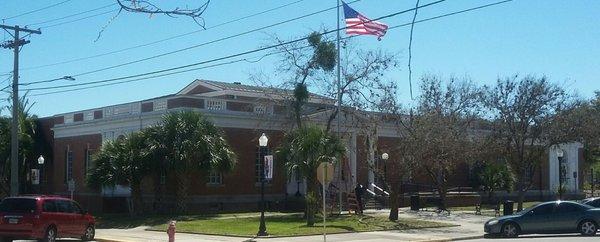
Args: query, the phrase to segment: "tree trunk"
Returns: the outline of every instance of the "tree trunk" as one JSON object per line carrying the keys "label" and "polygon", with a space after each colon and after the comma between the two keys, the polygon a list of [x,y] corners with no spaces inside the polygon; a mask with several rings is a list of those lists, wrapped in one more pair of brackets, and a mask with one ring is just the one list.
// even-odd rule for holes
{"label": "tree trunk", "polygon": [[523,209],[523,204],[524,200],[525,192],[523,189],[519,189],[518,192],[518,196],[517,200],[518,200],[517,212],[522,211]]}
{"label": "tree trunk", "polygon": [[188,192],[189,185],[190,175],[186,170],[182,169],[177,169],[176,172],[177,181],[176,196],[176,210],[177,214],[184,214],[187,212]]}
{"label": "tree trunk", "polygon": [[131,182],[131,196],[133,204],[133,214],[136,215],[140,215],[144,213],[143,204],[141,188],[141,182],[138,180],[136,180]]}
{"label": "tree trunk", "polygon": [[155,213],[162,213],[163,205],[162,207],[163,199],[163,195],[161,181],[161,175],[158,171],[154,176],[153,179],[154,186],[153,188],[154,192],[153,205],[152,207]]}
{"label": "tree trunk", "polygon": [[397,221],[398,219],[398,209],[399,205],[398,202],[398,198],[399,194],[393,190],[392,188],[390,192],[389,203],[390,209],[389,220],[392,221]]}
{"label": "tree trunk", "polygon": [[440,188],[439,192],[440,200],[439,209],[445,210],[447,208],[446,204],[446,200],[447,192],[445,188]]}
{"label": "tree trunk", "polygon": [[316,191],[318,190],[318,183],[315,176],[311,176],[307,177],[307,194],[311,195],[306,197],[306,212],[307,226],[314,226],[315,220],[315,216],[316,210],[318,206],[318,202],[320,201],[318,194]]}

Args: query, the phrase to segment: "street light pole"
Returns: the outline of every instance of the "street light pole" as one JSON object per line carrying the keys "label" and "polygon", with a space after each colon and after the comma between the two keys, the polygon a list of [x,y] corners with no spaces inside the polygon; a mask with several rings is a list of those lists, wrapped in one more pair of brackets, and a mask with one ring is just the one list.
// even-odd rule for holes
{"label": "street light pole", "polygon": [[40,168],[40,170],[38,172],[38,186],[39,192],[41,195],[42,191],[42,171],[44,166],[45,160],[43,156],[41,155],[40,155],[37,160],[38,164]]}
{"label": "street light pole", "polygon": [[268,143],[268,139],[266,135],[263,133],[259,139],[259,161],[261,165],[260,167],[261,169],[260,173],[261,185],[261,211],[259,231],[258,230],[257,236],[268,236],[266,229],[264,214],[265,209],[264,192],[265,175],[264,162],[265,151]]}
{"label": "street light pole", "polygon": [[562,165],[564,152],[560,149],[558,150],[557,151],[558,164],[559,180],[559,186],[558,190],[559,194],[559,199],[562,200],[563,190],[563,171]]}

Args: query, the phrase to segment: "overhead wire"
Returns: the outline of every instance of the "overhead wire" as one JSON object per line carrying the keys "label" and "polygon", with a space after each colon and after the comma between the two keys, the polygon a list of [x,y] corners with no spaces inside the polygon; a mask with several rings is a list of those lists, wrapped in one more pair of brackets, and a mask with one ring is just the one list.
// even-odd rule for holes
{"label": "overhead wire", "polygon": [[[66,92],[90,89],[100,87],[150,79],[187,72],[235,63],[242,61],[249,61],[246,58],[218,64],[190,69],[158,75],[147,77],[142,76],[161,73],[163,72],[185,68],[203,63],[208,63],[229,58],[233,56],[238,56],[246,54],[249,52],[255,52],[276,47],[277,46],[285,45],[308,39],[306,38],[301,38],[276,45],[260,48],[253,51],[249,51],[237,54],[192,64],[183,66],[177,67],[146,73],[117,78],[107,79],[99,81],[69,85],[68,87],[72,87],[94,84],[101,83],[105,84],[86,87],[81,87],[72,89],[34,94],[30,96],[41,96]],[[505,0],[471,8],[440,15],[411,22],[390,27],[389,30],[424,22],[459,14],[485,8],[513,1],[511,0]],[[23,89],[26,91],[33,91],[67,87],[68,86],[63,86],[59,87],[54,87],[43,89]],[[282,52],[275,52],[264,55],[260,59],[264,58],[265,56],[277,54]],[[327,31],[321,34],[331,33],[338,30],[334,30],[332,31]],[[105,82],[116,81],[119,80],[125,80],[125,81],[110,83]],[[349,39],[357,36],[349,36],[341,39]],[[133,80],[126,80],[124,79],[134,78],[136,77],[141,77]],[[371,20],[372,21],[382,19],[383,17]],[[344,29],[348,27],[343,27],[339,29]],[[310,46],[304,46],[303,49]]]}
{"label": "overhead wire", "polygon": [[46,20],[28,24],[24,26],[31,26],[40,25],[57,21],[81,15],[92,12],[110,7],[118,5],[116,4],[118,3],[114,3],[106,5],[100,7],[89,10],[84,11],[73,14],[67,15],[62,17]]}
{"label": "overhead wire", "polygon": [[100,16],[105,15],[116,12],[119,10],[117,9],[114,9],[110,10],[102,12],[87,16],[72,20],[62,22],[44,26],[38,28],[42,29],[45,29],[63,25],[81,21],[84,20]]}
{"label": "overhead wire", "polygon": [[[99,72],[129,65],[141,62],[166,56],[196,48],[230,39],[251,33],[259,31],[294,21],[314,15],[324,12],[332,10],[338,8],[335,6],[326,9],[303,15],[295,18],[289,19],[265,26],[246,31],[236,34],[202,43],[180,49],[159,54],[123,63],[101,68],[89,71],[76,74],[70,76],[77,77],[87,75]],[[36,81],[27,83],[19,84],[22,85],[27,85],[41,83],[49,81],[47,80],[43,80],[41,81]],[[446,0],[439,0],[433,3],[440,3]],[[356,0],[349,3],[358,2],[360,0]],[[428,6],[433,4],[425,5],[423,6]]]}
{"label": "overhead wire", "polygon": [[296,0],[296,1],[278,6],[273,8],[234,19],[229,21],[223,22],[213,26],[206,27],[206,29],[200,29],[184,33],[169,37],[146,43],[132,46],[99,54],[71,59],[69,60],[52,63],[35,66],[30,67],[20,68],[20,70],[30,70],[53,66],[66,64],[81,61],[100,57],[119,53],[131,50],[149,46],[160,43],[179,38],[201,32],[207,30],[216,28],[236,22],[257,16],[277,10],[300,2],[305,1],[306,0]]}
{"label": "overhead wire", "polygon": [[2,18],[2,20],[7,20],[19,17],[30,14],[45,10],[49,9],[50,8],[58,6],[68,2],[72,0],[66,0],[64,1],[53,4],[37,9],[26,12],[9,17],[5,18]]}

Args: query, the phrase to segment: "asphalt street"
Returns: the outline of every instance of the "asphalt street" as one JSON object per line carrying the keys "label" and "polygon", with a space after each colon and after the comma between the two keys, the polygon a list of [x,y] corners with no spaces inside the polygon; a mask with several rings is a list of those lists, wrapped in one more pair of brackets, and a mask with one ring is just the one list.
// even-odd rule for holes
{"label": "asphalt street", "polygon": [[563,242],[570,241],[568,242],[575,241],[580,241],[585,242],[590,241],[600,241],[600,234],[592,237],[585,237],[578,234],[564,234],[562,235],[524,235],[517,238],[512,239],[502,238],[486,238],[470,240],[465,240],[471,242],[506,242],[525,241],[529,242],[546,241],[558,241]]}

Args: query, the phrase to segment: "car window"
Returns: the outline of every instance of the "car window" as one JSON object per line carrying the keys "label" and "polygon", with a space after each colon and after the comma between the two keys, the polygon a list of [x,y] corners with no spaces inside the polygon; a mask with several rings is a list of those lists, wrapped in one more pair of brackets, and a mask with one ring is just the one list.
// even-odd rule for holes
{"label": "car window", "polygon": [[588,205],[598,208],[600,207],[600,199],[597,199],[593,201],[589,203],[588,204]]}
{"label": "car window", "polygon": [[70,201],[69,201],[71,208],[72,213],[82,213],[82,211],[80,207],[77,203]]}
{"label": "car window", "polygon": [[54,200],[45,200],[43,203],[42,207],[44,212],[57,212],[57,209],[56,204]]}
{"label": "car window", "polygon": [[557,208],[556,212],[559,213],[568,213],[580,211],[582,210],[582,207],[575,204],[569,203],[561,203]]}
{"label": "car window", "polygon": [[3,200],[0,204],[0,212],[21,212],[25,213],[34,212],[36,209],[36,200],[32,198],[8,198]]}
{"label": "car window", "polygon": [[541,205],[533,209],[532,210],[535,215],[544,215],[552,213],[554,209],[555,204],[553,203],[549,203],[551,204],[547,204]]}
{"label": "car window", "polygon": [[55,203],[56,203],[57,211],[63,213],[72,213],[73,211],[73,209],[69,201],[63,200],[56,200]]}

